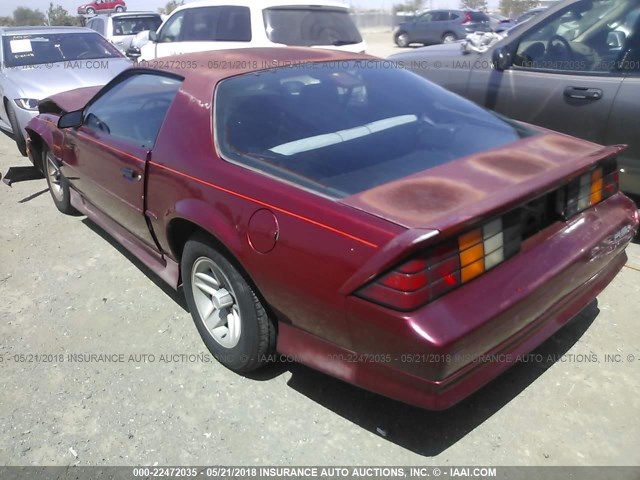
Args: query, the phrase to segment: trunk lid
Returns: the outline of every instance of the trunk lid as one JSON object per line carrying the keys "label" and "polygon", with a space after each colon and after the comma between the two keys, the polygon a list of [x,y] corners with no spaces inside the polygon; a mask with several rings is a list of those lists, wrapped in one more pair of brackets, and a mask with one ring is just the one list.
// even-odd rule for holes
{"label": "trunk lid", "polygon": [[559,187],[597,161],[612,156],[623,150],[624,146],[605,147],[568,136],[546,131],[538,135],[524,139],[508,145],[469,156],[417,173],[344,198],[340,201],[349,206],[410,229],[429,229],[444,230],[455,225],[464,225],[516,206]]}

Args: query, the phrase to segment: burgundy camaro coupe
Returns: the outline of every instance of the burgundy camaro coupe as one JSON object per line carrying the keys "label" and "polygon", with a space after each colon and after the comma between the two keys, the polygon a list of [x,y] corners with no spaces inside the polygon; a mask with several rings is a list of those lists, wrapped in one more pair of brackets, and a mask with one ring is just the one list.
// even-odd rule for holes
{"label": "burgundy camaro coupe", "polygon": [[29,124],[29,154],[46,174],[55,206],[64,213],[81,212],[97,223],[174,288],[182,284],[195,324],[209,350],[225,367],[244,373],[266,364],[274,350],[348,382],[401,401],[431,409],[444,409],[463,399],[509,367],[517,357],[531,351],[576,315],[611,281],[626,261],[625,248],[638,229],[637,206],[618,191],[616,157],[624,146],[604,147],[499,117],[409,72],[369,56],[309,49],[244,49],[186,55],[167,60],[170,70],[128,69],[102,89],[90,88],[59,94],[40,103],[40,115]]}

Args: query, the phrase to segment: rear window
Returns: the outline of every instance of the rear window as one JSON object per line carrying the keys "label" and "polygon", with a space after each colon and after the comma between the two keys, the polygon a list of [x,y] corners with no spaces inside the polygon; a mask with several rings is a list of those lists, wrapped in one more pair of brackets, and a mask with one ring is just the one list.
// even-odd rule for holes
{"label": "rear window", "polygon": [[336,46],[362,43],[362,38],[347,10],[338,8],[318,7],[279,7],[264,9],[263,15],[266,32],[268,37],[272,42],[293,46],[304,46],[329,45]]}
{"label": "rear window", "polygon": [[214,113],[216,140],[221,153],[228,160],[334,198],[341,198],[448,162],[481,151],[509,144],[534,133],[516,123],[505,119],[451,93],[404,69],[390,67],[389,62],[367,61],[365,66],[359,61],[316,63],[262,71],[230,78],[222,82],[217,88]]}
{"label": "rear window", "polygon": [[122,54],[109,42],[100,35],[93,32],[81,33],[35,34],[7,36],[3,37],[4,62],[7,67],[19,67],[80,60],[112,58],[122,58]]}
{"label": "rear window", "polygon": [[156,31],[162,23],[161,16],[144,16],[130,17],[126,17],[119,17],[113,18],[113,36],[135,35],[142,31],[148,30]]}

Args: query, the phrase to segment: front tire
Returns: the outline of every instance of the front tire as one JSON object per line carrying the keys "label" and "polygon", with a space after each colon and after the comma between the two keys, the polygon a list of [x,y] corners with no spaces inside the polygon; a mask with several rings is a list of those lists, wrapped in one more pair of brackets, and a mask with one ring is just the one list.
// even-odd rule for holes
{"label": "front tire", "polygon": [[121,13],[124,12],[124,8],[121,6],[117,6],[115,9],[115,10],[117,13]]}
{"label": "front tire", "polygon": [[71,205],[70,196],[70,187],[68,181],[61,172],[58,163],[49,150],[45,146],[42,156],[42,164],[53,202],[58,210],[63,213],[69,215],[75,215],[79,212]]}
{"label": "front tire", "polygon": [[410,39],[408,34],[405,32],[398,32],[395,37],[395,42],[398,47],[404,48],[408,47],[410,43]]}
{"label": "front tire", "polygon": [[89,15],[95,15],[96,11],[94,8],[90,7],[86,9],[86,14]]}
{"label": "front tire", "polygon": [[26,141],[19,124],[15,112],[14,108],[7,102],[6,107],[7,114],[11,127],[13,134],[14,139],[19,150],[22,156],[27,156]]}
{"label": "front tire", "polygon": [[196,326],[205,344],[213,356],[227,368],[238,373],[247,373],[261,367],[268,362],[268,356],[275,351],[275,327],[256,293],[230,261],[217,250],[209,238],[202,234],[196,234],[185,245],[181,262],[181,269],[186,300]]}

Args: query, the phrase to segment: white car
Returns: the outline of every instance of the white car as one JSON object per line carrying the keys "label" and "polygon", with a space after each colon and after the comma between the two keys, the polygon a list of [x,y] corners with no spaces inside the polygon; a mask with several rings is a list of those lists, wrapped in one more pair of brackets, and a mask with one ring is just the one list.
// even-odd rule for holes
{"label": "white car", "polygon": [[162,23],[162,18],[158,13],[152,12],[127,12],[105,15],[98,15],[88,20],[86,26],[91,29],[96,31],[110,41],[119,49],[124,52],[131,46],[133,38],[140,32],[145,31],[156,30]]}
{"label": "white car", "polygon": [[363,52],[366,46],[352,18],[346,5],[325,0],[318,2],[314,0],[313,4],[283,0],[227,0],[222,5],[220,1],[207,0],[187,4],[176,9],[163,23],[157,31],[150,31],[148,42],[137,50],[129,51],[128,55],[141,61],[147,61],[162,57],[192,52],[249,47],[300,46],[335,49],[353,52]]}

